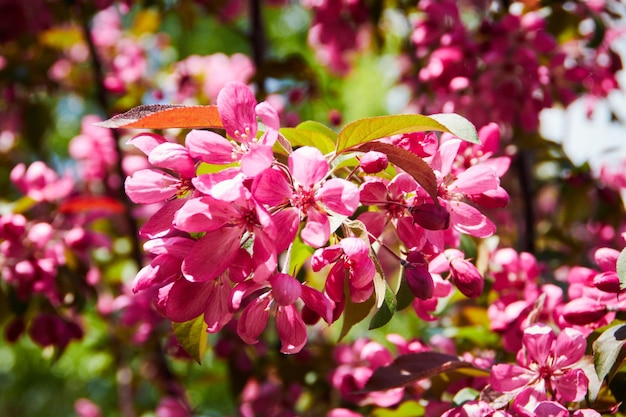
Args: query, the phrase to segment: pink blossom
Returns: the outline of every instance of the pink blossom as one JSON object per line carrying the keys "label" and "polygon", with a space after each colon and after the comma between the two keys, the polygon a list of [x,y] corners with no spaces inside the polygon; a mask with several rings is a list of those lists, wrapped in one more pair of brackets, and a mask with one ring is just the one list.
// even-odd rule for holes
{"label": "pink blossom", "polygon": [[376,272],[374,263],[369,256],[369,245],[359,238],[348,237],[341,240],[339,244],[316,250],[312,258],[311,264],[313,271],[319,271],[325,266],[333,264],[327,276],[325,287],[330,299],[341,304],[345,299],[344,289],[347,281],[350,299],[357,304],[366,300],[373,294],[373,279]]}
{"label": "pink blossom", "polygon": [[381,407],[389,407],[398,403],[404,395],[404,388],[397,388],[364,394],[357,392],[364,388],[366,383],[376,369],[391,363],[393,359],[391,352],[381,344],[364,338],[359,338],[351,345],[338,345],[333,352],[333,356],[337,365],[330,375],[332,385],[340,392],[344,400],[354,404],[363,405],[374,404]]}
{"label": "pink blossom", "polygon": [[[228,164],[239,160],[243,174],[251,177],[257,175],[271,166],[274,159],[272,147],[278,137],[279,119],[277,113],[268,103],[264,102],[258,104],[251,90],[244,84],[240,82],[229,82],[221,90],[217,99],[217,104],[220,116],[229,139],[210,131],[193,130],[186,136],[186,143],[191,155],[211,164]],[[263,121],[267,129],[261,137],[257,138],[258,125],[257,116]]]}
{"label": "pink blossom", "polygon": [[49,202],[54,202],[69,195],[73,188],[74,182],[71,178],[67,176],[60,178],[56,172],[50,168],[43,162],[38,161],[34,161],[28,168],[22,163],[17,165],[11,170],[10,179],[21,192],[38,202],[46,201]]}
{"label": "pink blossom", "polygon": [[576,366],[585,354],[586,344],[585,336],[577,330],[570,328],[563,329],[557,337],[551,328],[542,324],[537,324],[527,328],[524,332],[523,341],[524,348],[518,352],[518,365],[502,364],[494,366],[490,377],[490,383],[493,388],[501,392],[523,395],[533,395],[539,400],[545,400],[551,398],[557,401],[580,401],[587,392],[589,380],[581,368]]}
{"label": "pink blossom", "polygon": [[234,201],[224,201],[205,196],[190,199],[175,213],[174,222],[177,229],[190,233],[204,233],[183,261],[182,272],[187,279],[193,282],[201,282],[214,279],[227,269],[237,255],[242,244],[242,239],[251,241],[253,246],[252,259],[254,281],[261,282],[269,278],[274,272],[277,265],[277,254],[275,244],[277,230],[268,212],[252,197],[248,191],[242,188],[239,192],[241,196]]}
{"label": "pink blossom", "polygon": [[[295,304],[300,299],[311,309],[329,323],[332,321],[332,307],[329,301],[322,293],[301,283],[291,276],[283,273],[278,273],[269,278],[270,287],[268,291],[266,284],[259,284],[249,281],[238,284],[233,290],[231,302],[234,310],[238,310],[243,302],[248,304],[243,306],[243,310],[237,326],[237,333],[246,343],[253,344],[258,342],[259,337],[265,328],[271,311],[274,311],[278,334],[281,341],[281,352],[290,354],[299,352],[305,344],[307,339],[306,326]],[[255,295],[250,301],[245,298]]]}
{"label": "pink blossom", "polygon": [[300,235],[303,241],[309,245],[318,248],[325,244],[328,240],[331,232],[329,216],[334,213],[344,216],[351,216],[357,208],[359,199],[357,187],[352,183],[343,179],[335,178],[326,179],[329,169],[328,163],[320,151],[316,148],[306,146],[297,149],[290,155],[288,161],[289,173],[276,169],[269,169],[263,172],[255,181],[253,185],[253,195],[261,202],[281,210],[275,215],[277,222],[287,226],[277,246],[281,248],[286,247],[295,237],[300,220],[306,218],[306,224]]}

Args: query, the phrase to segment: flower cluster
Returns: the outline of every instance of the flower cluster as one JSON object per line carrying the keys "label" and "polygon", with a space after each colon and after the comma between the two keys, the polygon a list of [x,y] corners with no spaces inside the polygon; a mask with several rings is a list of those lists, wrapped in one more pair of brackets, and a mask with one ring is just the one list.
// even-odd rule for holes
{"label": "flower cluster", "polygon": [[[437,182],[437,201],[433,202],[425,189],[413,177],[399,170],[393,177],[376,175],[388,162],[376,169],[368,168],[372,153],[364,155],[354,169],[362,172],[345,178],[333,162],[333,154],[324,155],[317,147],[301,146],[294,149],[279,132],[278,113],[266,102],[257,103],[251,89],[239,82],[227,83],[217,96],[217,106],[226,136],[207,130],[191,130],[182,145],[157,135],[141,133],[129,141],[146,154],[153,167],[136,171],[126,180],[125,189],[132,201],[143,204],[162,203],[162,207],[142,226],[141,235],[149,239],[144,246],[153,258],[135,278],[134,291],[159,287],[156,305],[164,316],[175,322],[186,322],[202,315],[209,332],[217,332],[233,320],[237,320],[237,334],[248,343],[256,343],[272,315],[285,353],[299,352],[307,341],[305,322],[314,323],[320,318],[330,324],[340,317],[347,304],[360,304],[375,296],[375,280],[385,279],[372,244],[393,245],[387,236],[392,234],[405,255],[397,255],[396,267],[404,266],[407,284],[415,300],[414,306],[419,315],[430,320],[438,300],[451,294],[450,280],[466,297],[478,297],[483,291],[482,275],[460,250],[445,249],[458,242],[461,232],[482,238],[492,235],[496,228],[476,207],[506,205],[506,193],[500,188],[499,178],[507,169],[509,161],[489,160],[490,151],[461,145],[461,140],[445,136],[424,159],[431,166]],[[311,271],[327,273],[323,289],[315,285],[316,279],[295,278],[291,256],[296,244],[316,249],[310,260]],[[357,223],[350,219],[360,206],[364,208]],[[480,131],[484,137],[494,133],[494,125]],[[353,230],[347,224],[362,224]]]}
{"label": "flower cluster", "polygon": [[618,57],[610,47],[610,40],[618,34],[617,29],[606,26],[601,9],[592,12],[581,5],[570,13],[600,30],[608,31],[602,47],[597,49],[584,48],[584,44],[589,43],[593,33],[577,34],[569,43],[559,44],[548,29],[549,19],[538,10],[525,10],[521,13],[508,12],[498,16],[483,16],[478,6],[476,12],[479,23],[471,26],[463,23],[458,2],[447,1],[420,1],[418,7],[421,16],[416,20],[411,38],[420,65],[417,80],[407,76],[407,80],[417,91],[426,90],[434,95],[426,100],[421,95],[413,104],[416,108],[426,112],[452,111],[460,113],[480,126],[494,120],[501,125],[531,131],[537,130],[539,123],[539,112],[557,102],[568,104],[577,96],[576,92],[582,86],[587,93],[596,97],[605,97],[609,91],[618,85],[615,76],[616,69],[622,67]]}

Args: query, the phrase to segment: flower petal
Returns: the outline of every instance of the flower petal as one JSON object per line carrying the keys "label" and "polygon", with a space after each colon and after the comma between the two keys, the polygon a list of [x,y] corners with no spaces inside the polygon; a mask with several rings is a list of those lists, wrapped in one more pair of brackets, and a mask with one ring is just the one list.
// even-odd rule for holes
{"label": "flower petal", "polygon": [[253,93],[248,86],[240,82],[233,81],[226,84],[220,91],[217,98],[217,106],[227,134],[232,138],[242,142],[246,142],[256,137],[257,129],[257,123],[255,111],[255,107],[257,103]]}
{"label": "flower petal", "polygon": [[555,336],[552,330],[549,326],[541,324],[537,324],[524,329],[523,342],[526,351],[535,362],[542,366],[546,365],[546,361],[552,349],[555,340]]}
{"label": "flower petal", "polygon": [[191,130],[187,135],[185,141],[186,146],[192,156],[210,164],[219,164],[217,165],[232,163],[235,159],[233,156],[233,145],[224,137],[214,132],[203,130]]}
{"label": "flower petal", "polygon": [[237,323],[237,332],[243,341],[249,344],[254,344],[258,342],[258,338],[266,327],[269,317],[269,303],[271,300],[269,296],[255,298],[249,305],[245,307]]}
{"label": "flower petal", "polygon": [[241,231],[239,228],[231,227],[226,227],[208,232],[196,243],[189,254],[182,263],[182,271],[184,275],[189,281],[196,282],[200,282],[210,280],[215,278],[226,270],[237,254],[240,245]]}
{"label": "flower petal", "polygon": [[213,282],[203,283],[190,282],[184,279],[178,279],[171,288],[168,295],[165,312],[167,318],[175,322],[185,322],[193,319],[201,315],[205,309],[206,304],[212,302],[210,295],[212,291]]}
{"label": "flower petal", "polygon": [[305,325],[295,306],[292,305],[288,306],[279,306],[276,316],[276,324],[279,337],[281,341],[281,352],[287,354],[291,354],[299,352],[306,343],[307,339],[307,333]]}
{"label": "flower petal", "polygon": [[294,178],[303,186],[308,189],[312,188],[316,184],[322,181],[327,174],[329,167],[327,162],[320,150],[314,147],[304,146],[294,151],[289,157],[288,162],[289,168]]}
{"label": "flower petal", "polygon": [[489,380],[490,385],[497,391],[505,393],[512,392],[527,385],[533,378],[533,374],[528,370],[518,365],[502,364],[493,366]]}
{"label": "flower petal", "polygon": [[177,190],[177,186],[180,182],[179,179],[162,171],[150,169],[145,169],[134,172],[131,176],[126,178],[125,185],[125,191],[129,198],[134,202],[140,204],[145,204],[162,202],[167,200],[176,194]]}
{"label": "flower petal", "polygon": [[359,191],[356,185],[343,179],[334,178],[325,182],[321,188],[316,194],[316,199],[323,203],[326,207],[334,212],[343,215],[348,216],[353,215],[359,203]]}
{"label": "flower petal", "polygon": [[187,178],[191,178],[195,176],[196,168],[193,160],[187,148],[177,143],[166,142],[157,146],[150,152],[148,160],[153,165],[157,167],[170,169],[181,174],[182,177]]}

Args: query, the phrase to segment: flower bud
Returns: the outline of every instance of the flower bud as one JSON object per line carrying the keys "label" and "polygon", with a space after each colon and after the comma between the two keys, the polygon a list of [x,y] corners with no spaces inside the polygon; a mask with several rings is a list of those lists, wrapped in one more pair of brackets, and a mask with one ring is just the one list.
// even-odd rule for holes
{"label": "flower bud", "polygon": [[417,206],[411,207],[410,211],[414,222],[425,229],[430,230],[444,230],[448,228],[450,223],[450,216],[447,210],[441,206],[430,203],[426,203]]}
{"label": "flower bud", "polygon": [[424,300],[432,298],[434,293],[434,281],[428,269],[428,265],[422,255],[417,252],[410,252],[407,257],[407,261],[404,266],[405,270],[405,278],[410,291],[419,299]]}
{"label": "flower bud", "polygon": [[376,173],[382,171],[387,168],[388,164],[388,159],[386,154],[380,152],[374,151],[369,151],[363,155],[360,159],[360,165],[364,172],[370,174]]}
{"label": "flower bud", "polygon": [[454,283],[462,294],[469,298],[475,298],[481,295],[484,287],[484,280],[477,268],[470,262],[464,259],[456,258],[450,261],[451,276]]}
{"label": "flower bud", "polygon": [[601,304],[593,300],[585,298],[580,298],[572,301],[565,305],[562,312],[563,318],[568,322],[575,325],[584,325],[596,322],[602,319],[607,312],[607,308],[606,305]]}
{"label": "flower bud", "polygon": [[593,285],[600,290],[605,292],[618,294],[621,290],[619,277],[616,272],[608,271],[596,275],[593,279]]}

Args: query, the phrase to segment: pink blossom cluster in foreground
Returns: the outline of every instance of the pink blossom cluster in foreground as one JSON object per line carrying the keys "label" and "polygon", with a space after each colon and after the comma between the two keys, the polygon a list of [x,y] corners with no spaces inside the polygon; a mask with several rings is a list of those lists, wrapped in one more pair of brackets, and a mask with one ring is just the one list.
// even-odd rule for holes
{"label": "pink blossom cluster in foreground", "polygon": [[[176,322],[184,322],[203,315],[209,332],[217,332],[235,318],[239,336],[248,343],[256,343],[272,315],[285,353],[299,352],[308,340],[306,326],[321,319],[330,324],[340,317],[347,302],[361,303],[373,296],[377,268],[371,255],[373,241],[400,244],[403,248],[395,263],[405,267],[407,284],[416,298],[414,304],[417,314],[427,319],[437,307],[437,300],[451,293],[450,281],[467,297],[478,297],[483,290],[483,277],[458,248],[460,233],[486,238],[494,233],[496,227],[477,207],[503,207],[509,200],[498,179],[508,169],[508,158],[489,158],[498,141],[497,127],[490,125],[481,130],[485,146],[468,146],[452,136],[443,137],[440,145],[434,135],[418,134],[389,138],[385,141],[417,154],[433,168],[438,182],[436,205],[415,179],[399,170],[390,181],[372,174],[381,155],[365,154],[366,168],[356,170],[346,178],[333,164],[333,154],[325,155],[318,149],[307,145],[293,150],[280,134],[278,114],[267,102],[257,103],[251,90],[244,83],[228,83],[218,95],[217,105],[227,137],[211,131],[191,130],[182,146],[155,134],[139,134],[129,141],[146,154],[153,167],[135,172],[125,183],[126,192],[134,202],[144,204],[163,202],[163,207],[148,220],[140,232],[148,240],[145,245],[153,260],[137,274],[134,291],[158,287],[157,305],[162,314]],[[311,247],[310,268],[327,276],[322,286],[296,278],[289,268],[293,242]],[[346,225],[361,206],[359,218],[369,235],[357,236]],[[273,147],[284,147],[285,159],[276,159]],[[266,130],[260,131],[258,119]]]}

